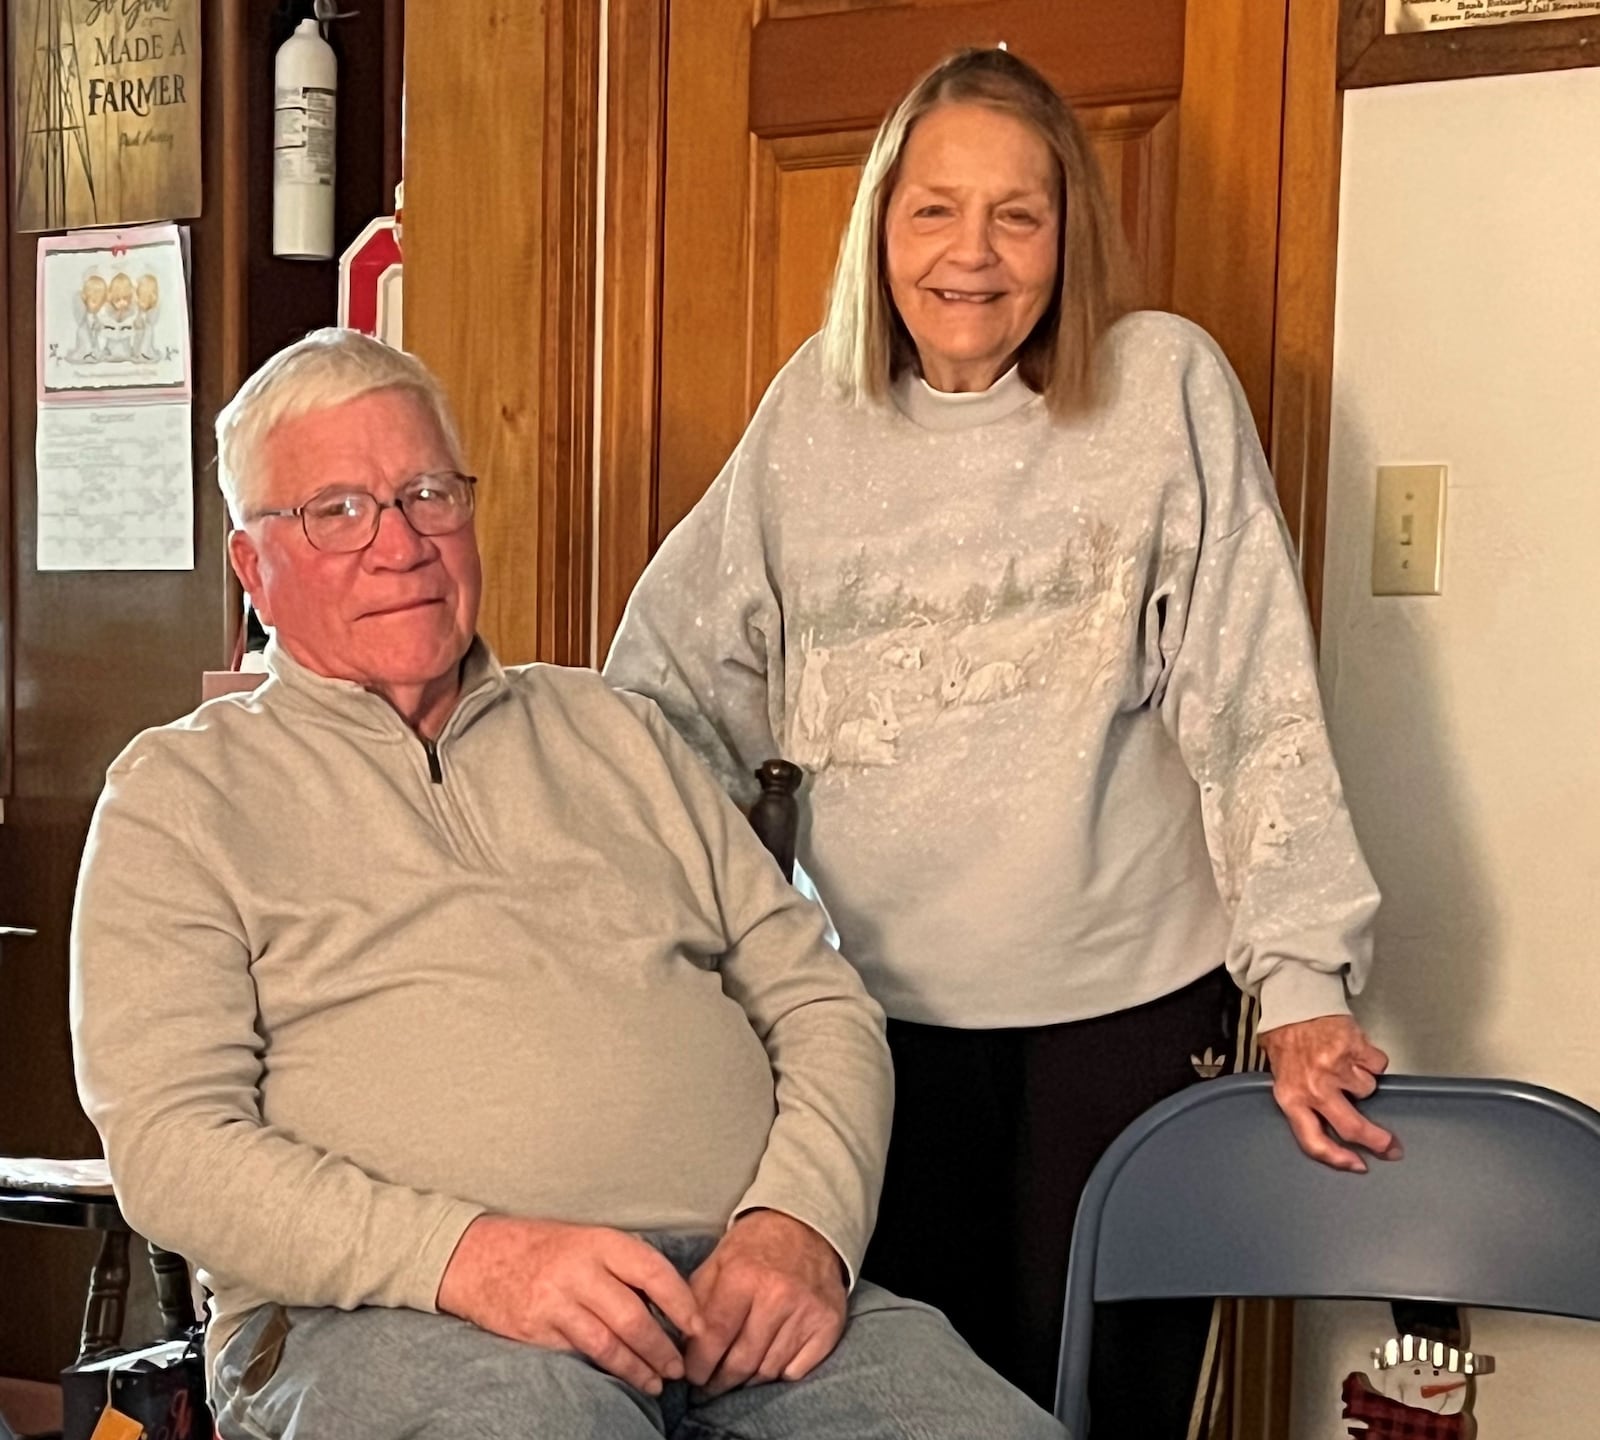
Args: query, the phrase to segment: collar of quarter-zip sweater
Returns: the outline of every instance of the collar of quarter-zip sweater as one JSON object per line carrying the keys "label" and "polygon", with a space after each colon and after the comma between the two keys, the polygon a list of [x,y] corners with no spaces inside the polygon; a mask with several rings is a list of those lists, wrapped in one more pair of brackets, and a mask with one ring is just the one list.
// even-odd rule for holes
{"label": "collar of quarter-zip sweater", "polygon": [[[380,695],[355,682],[319,675],[295,659],[274,637],[269,641],[265,654],[268,674],[294,706],[369,733],[375,737],[418,739],[417,734]],[[460,690],[456,704],[431,746],[435,749],[465,729],[509,692],[503,669],[481,637],[475,636],[461,663]]]}

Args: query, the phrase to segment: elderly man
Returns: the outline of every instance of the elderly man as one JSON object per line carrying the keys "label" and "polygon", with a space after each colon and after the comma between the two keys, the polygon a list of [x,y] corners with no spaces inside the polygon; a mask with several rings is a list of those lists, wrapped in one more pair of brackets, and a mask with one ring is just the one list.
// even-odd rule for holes
{"label": "elderly man", "polygon": [[591,671],[500,667],[474,633],[481,584],[472,496],[442,394],[418,362],[350,332],[320,331],[267,362],[218,420],[220,476],[234,520],[231,560],[273,634],[266,684],[139,737],[112,767],[85,854],[74,929],[73,1022],[79,1082],[133,1226],[200,1265],[213,1296],[213,1385],[224,1433],[258,1437],[733,1437],[833,1440],[1060,1436],[1056,1424],[978,1362],[938,1313],[855,1281],[880,1186],[892,1089],[880,1013],[734,809],[649,703],[614,693]]}

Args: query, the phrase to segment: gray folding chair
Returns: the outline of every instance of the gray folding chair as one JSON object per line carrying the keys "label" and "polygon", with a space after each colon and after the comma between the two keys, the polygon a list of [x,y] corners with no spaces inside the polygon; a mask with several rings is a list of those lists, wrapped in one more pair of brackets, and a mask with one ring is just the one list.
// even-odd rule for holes
{"label": "gray folding chair", "polygon": [[1269,1075],[1223,1077],[1191,1088],[1154,1107],[1125,1130],[1096,1166],[1080,1203],[1071,1249],[1056,1412],[1075,1440],[1093,1437],[1087,1397],[1094,1306],[1097,1302],[1218,1296],[1413,1300],[1538,1312],[1600,1321],[1600,1114],[1562,1094],[1514,1081],[1391,1076],[1362,1107],[1364,1114],[1402,1138],[1406,1158],[1396,1162],[1371,1161],[1367,1175],[1341,1173],[1303,1156],[1273,1101]]}

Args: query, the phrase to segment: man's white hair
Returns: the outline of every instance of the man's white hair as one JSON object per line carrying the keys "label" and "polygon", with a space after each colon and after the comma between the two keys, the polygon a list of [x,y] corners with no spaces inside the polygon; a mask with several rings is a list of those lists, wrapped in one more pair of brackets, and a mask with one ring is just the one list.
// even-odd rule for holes
{"label": "man's white hair", "polygon": [[216,419],[218,481],[235,527],[242,526],[251,513],[253,494],[260,492],[260,449],[277,424],[296,417],[344,404],[381,390],[401,390],[413,395],[437,422],[457,469],[462,464],[459,438],[445,393],[437,378],[418,359],[353,329],[330,327],[314,331],[272,356],[246,381]]}

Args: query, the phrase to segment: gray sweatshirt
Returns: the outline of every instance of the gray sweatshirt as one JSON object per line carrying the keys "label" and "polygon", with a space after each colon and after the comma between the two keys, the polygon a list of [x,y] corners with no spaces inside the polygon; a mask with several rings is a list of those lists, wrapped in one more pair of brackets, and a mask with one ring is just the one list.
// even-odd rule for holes
{"label": "gray sweatshirt", "polygon": [[821,912],[794,892],[716,783],[649,703],[618,695],[591,672],[537,666],[503,672],[479,643],[467,657],[461,700],[431,753],[385,702],[355,685],[316,676],[273,647],[269,682],[138,738],[112,767],[85,852],[72,935],[72,1023],[80,1097],[103,1138],[120,1202],[135,1229],[197,1263],[215,1296],[214,1350],[255,1305],[434,1307],[439,1282],[464,1227],[483,1210],[630,1228],[718,1231],[744,1208],[784,1210],[821,1232],[855,1272],[872,1227],[885,1152],[892,1085],[880,1011],[824,937]]}
{"label": "gray sweatshirt", "polygon": [[1262,997],[1265,1027],[1341,1012],[1367,972],[1377,892],[1352,832],[1321,711],[1312,640],[1291,547],[1244,395],[1218,347],[1200,329],[1171,315],[1143,311],[1120,320],[1103,342],[1115,393],[1087,419],[1057,423],[1014,372],[980,395],[942,396],[908,376],[888,406],[851,406],[826,387],[814,339],[780,373],[717,481],[661,548],[634,592],[605,669],[613,683],[650,696],[741,800],[755,764],[781,753],[810,771],[799,855],[837,923],[842,946],[891,1017],[961,1027],[1040,1025],[1126,1009],[1177,989],[1225,960],[1241,987]]}

